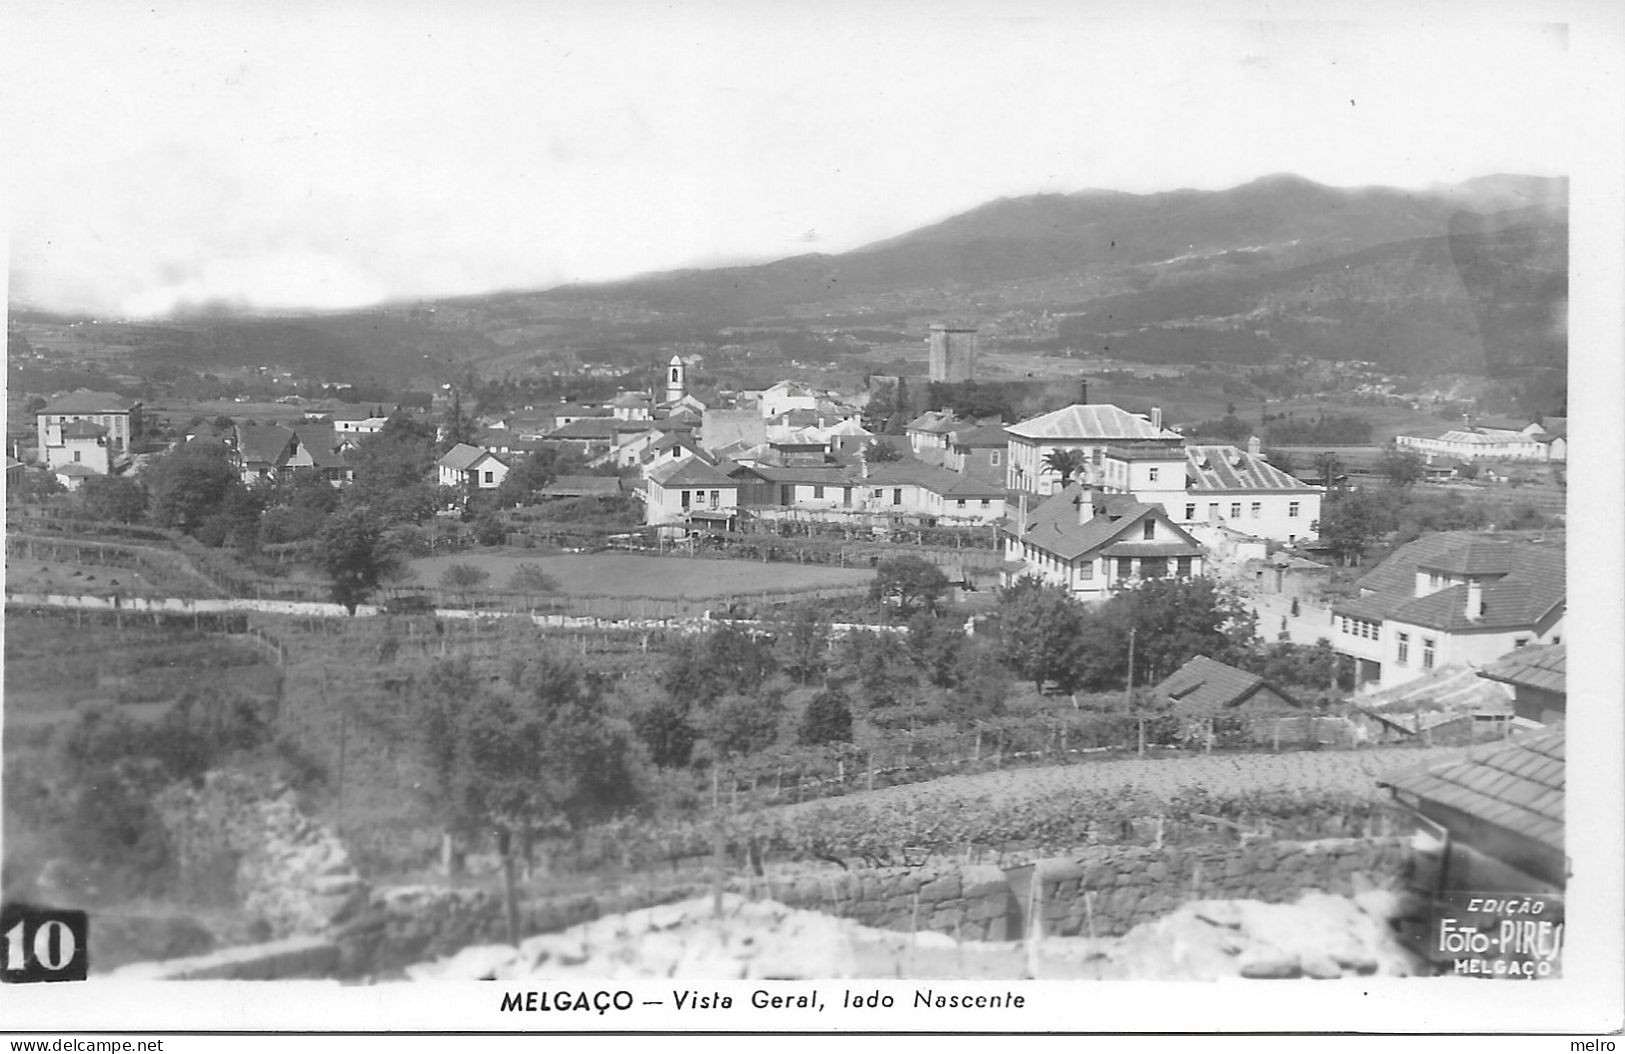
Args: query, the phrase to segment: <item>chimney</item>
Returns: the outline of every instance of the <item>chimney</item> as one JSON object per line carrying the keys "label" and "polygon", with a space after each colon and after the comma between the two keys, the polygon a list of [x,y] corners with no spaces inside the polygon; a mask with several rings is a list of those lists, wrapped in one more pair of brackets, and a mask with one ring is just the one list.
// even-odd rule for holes
{"label": "chimney", "polygon": [[1261,441],[1255,434],[1249,437],[1247,444],[1247,451],[1249,455],[1255,458],[1259,457],[1261,453]]}
{"label": "chimney", "polygon": [[1080,403],[1087,405],[1089,402],[1089,382],[1087,378],[1080,378]]}
{"label": "chimney", "polygon": [[1086,486],[1080,489],[1078,500],[1078,526],[1086,525],[1094,516],[1094,503],[1093,494]]}
{"label": "chimney", "polygon": [[1153,428],[1160,431],[1163,427],[1163,415],[1161,407],[1153,407],[1151,411],[1150,422]]}
{"label": "chimney", "polygon": [[1479,580],[1470,578],[1467,583],[1467,594],[1465,616],[1472,621],[1478,621],[1484,613],[1484,602],[1482,596],[1482,586]]}

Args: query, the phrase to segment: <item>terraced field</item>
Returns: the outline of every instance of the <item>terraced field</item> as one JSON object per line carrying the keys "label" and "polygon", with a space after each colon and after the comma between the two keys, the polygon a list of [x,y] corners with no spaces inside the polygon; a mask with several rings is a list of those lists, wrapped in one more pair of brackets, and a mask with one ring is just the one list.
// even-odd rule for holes
{"label": "terraced field", "polygon": [[[892,806],[905,810],[926,803],[993,800],[1006,805],[1029,799],[1052,799],[1058,795],[1135,793],[1167,801],[1185,792],[1200,791],[1226,796],[1288,791],[1335,792],[1376,799],[1384,796],[1376,780],[1404,768],[1460,752],[1459,747],[1389,747],[1349,751],[1321,751],[1260,754],[1197,755],[1177,758],[1118,759],[1072,765],[1005,770],[953,776],[848,795],[839,800],[877,809]],[[789,816],[818,809],[827,803],[809,802],[779,807],[777,811]]]}

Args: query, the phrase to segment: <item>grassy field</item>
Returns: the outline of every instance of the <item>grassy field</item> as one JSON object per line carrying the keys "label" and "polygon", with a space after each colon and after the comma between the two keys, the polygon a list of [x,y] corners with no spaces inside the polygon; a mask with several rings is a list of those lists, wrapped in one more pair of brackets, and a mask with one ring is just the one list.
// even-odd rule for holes
{"label": "grassy field", "polygon": [[5,628],[4,717],[8,730],[45,727],[71,716],[78,706],[96,700],[117,704],[143,716],[158,716],[184,691],[212,694],[226,677],[234,689],[253,696],[275,697],[281,671],[266,663],[264,654],[250,644],[203,633],[134,623],[118,628],[99,624],[76,630],[72,617],[7,615]]}
{"label": "grassy field", "polygon": [[655,557],[613,553],[540,557],[516,551],[422,558],[412,561],[416,584],[437,587],[442,573],[452,564],[471,564],[489,572],[486,592],[507,592],[509,579],[520,564],[535,564],[557,579],[564,594],[575,596],[686,598],[719,598],[769,592],[865,586],[872,577],[873,571],[824,566],[672,557]]}
{"label": "grassy field", "polygon": [[117,592],[122,595],[159,595],[163,591],[136,568],[116,565],[85,565],[35,560],[8,556],[5,562],[6,586],[13,591],[30,593],[97,594]]}

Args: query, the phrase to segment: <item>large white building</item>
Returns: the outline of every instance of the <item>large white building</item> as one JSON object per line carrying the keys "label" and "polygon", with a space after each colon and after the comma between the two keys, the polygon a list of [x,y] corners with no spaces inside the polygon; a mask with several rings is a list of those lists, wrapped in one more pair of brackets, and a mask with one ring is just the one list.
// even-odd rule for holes
{"label": "large white building", "polygon": [[1175,523],[1187,526],[1202,524],[1222,527],[1254,537],[1292,543],[1317,537],[1313,526],[1320,517],[1323,488],[1311,486],[1270,464],[1260,453],[1255,438],[1246,450],[1228,445],[1193,445],[1181,448],[1151,446],[1106,448],[1100,461],[1099,484],[1106,492],[1131,494],[1139,501],[1160,503]]}
{"label": "large white building", "polygon": [[1061,487],[1061,476],[1045,462],[1052,452],[1066,450],[1081,452],[1085,465],[1082,482],[1099,484],[1102,460],[1107,447],[1177,449],[1182,439],[1179,433],[1163,428],[1161,411],[1154,408],[1148,416],[1129,413],[1114,405],[1078,403],[1004,428],[1009,442],[1006,463],[1006,484],[1009,489],[1047,496]]}
{"label": "large white building", "polygon": [[[141,427],[142,402],[106,392],[80,389],[53,400],[37,412],[37,435],[38,457],[48,469],[68,464],[84,464],[89,460],[111,462],[130,453],[132,444]],[[93,435],[91,429],[81,427],[71,436],[66,433],[75,424],[96,426],[101,432]],[[99,474],[106,474],[108,468],[98,468]]]}
{"label": "large white building", "polygon": [[1566,435],[1549,431],[1537,422],[1518,427],[1497,427],[1486,425],[1473,425],[1445,431],[1438,435],[1401,435],[1395,437],[1395,444],[1430,457],[1454,458],[1467,461],[1496,460],[1566,461],[1567,443]]}

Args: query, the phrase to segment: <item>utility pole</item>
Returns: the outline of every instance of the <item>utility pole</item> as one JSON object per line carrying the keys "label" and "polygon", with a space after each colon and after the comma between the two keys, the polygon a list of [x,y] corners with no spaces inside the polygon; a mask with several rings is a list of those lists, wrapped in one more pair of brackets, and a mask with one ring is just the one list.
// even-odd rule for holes
{"label": "utility pole", "polygon": [[[1134,713],[1133,698],[1134,670],[1134,655],[1136,634],[1137,628],[1131,625],[1128,649],[1128,660],[1125,693],[1125,707]],[[1145,752],[1145,727],[1143,715],[1136,714],[1138,729],[1138,753],[1143,756]]]}

